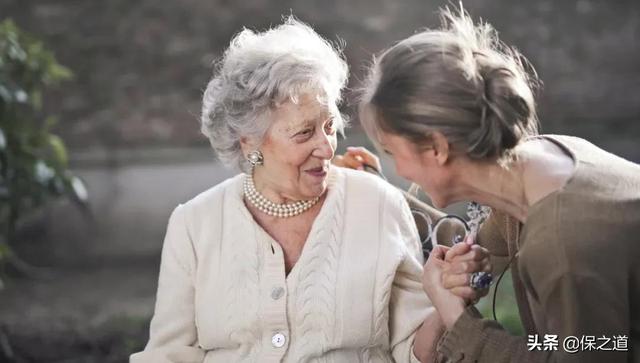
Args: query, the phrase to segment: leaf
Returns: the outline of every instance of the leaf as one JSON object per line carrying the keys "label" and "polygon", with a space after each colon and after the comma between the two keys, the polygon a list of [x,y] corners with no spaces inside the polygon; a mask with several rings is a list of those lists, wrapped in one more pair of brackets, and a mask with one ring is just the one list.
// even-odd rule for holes
{"label": "leaf", "polygon": [[23,62],[28,59],[27,58],[27,54],[21,47],[16,44],[13,44],[9,47],[7,56],[8,55],[9,59],[14,61]]}
{"label": "leaf", "polygon": [[58,120],[56,117],[52,116],[48,116],[45,120],[44,125],[45,130],[47,130],[47,132],[50,130],[57,124]]}
{"label": "leaf", "polygon": [[66,182],[63,177],[59,176],[58,176],[54,178],[50,184],[50,191],[56,195],[61,195],[65,193],[66,189]]}
{"label": "leaf", "polygon": [[26,103],[28,99],[28,95],[27,94],[24,90],[20,89],[14,92],[14,99],[19,103]]}
{"label": "leaf", "polygon": [[88,200],[88,193],[84,183],[79,177],[74,176],[71,180],[71,186],[75,196],[81,201],[83,202],[87,202]]}
{"label": "leaf", "polygon": [[52,178],[54,178],[56,174],[54,170],[50,167],[42,160],[37,160],[34,167],[34,177],[36,181],[40,184],[44,186],[48,185]]}
{"label": "leaf", "polygon": [[40,110],[42,107],[42,92],[41,92],[38,90],[33,90],[31,96],[31,103],[33,107],[37,110]]}
{"label": "leaf", "polygon": [[[2,267],[3,260],[5,260],[9,254],[9,249],[7,244],[3,237],[3,236],[0,235],[0,267]],[[0,291],[2,291],[3,290],[5,286],[1,278],[0,279]]]}
{"label": "leaf", "polygon": [[0,99],[2,99],[7,104],[12,102],[13,100],[11,93],[4,85],[0,84]]}
{"label": "leaf", "polygon": [[0,128],[0,150],[2,150],[6,149],[7,143],[4,131]]}
{"label": "leaf", "polygon": [[0,260],[1,260],[9,254],[9,250],[8,246],[4,241],[4,239],[0,237]]}
{"label": "leaf", "polygon": [[61,168],[65,168],[68,164],[68,155],[64,144],[61,138],[56,135],[50,134],[48,136],[48,142],[51,149],[53,151],[53,155],[56,162]]}
{"label": "leaf", "polygon": [[73,74],[70,69],[59,64],[55,63],[54,63],[49,67],[49,71],[52,79],[57,81],[60,80],[66,80],[71,79],[73,78]]}

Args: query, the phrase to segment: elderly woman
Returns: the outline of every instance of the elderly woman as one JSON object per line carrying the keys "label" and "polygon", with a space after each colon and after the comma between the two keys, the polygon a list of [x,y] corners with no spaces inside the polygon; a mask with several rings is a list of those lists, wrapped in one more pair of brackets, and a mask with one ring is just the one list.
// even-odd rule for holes
{"label": "elderly woman", "polygon": [[[149,341],[144,351],[131,356],[131,362],[304,362],[312,360],[331,362],[412,362],[429,360],[441,332],[439,320],[422,287],[422,253],[410,211],[401,193],[375,176],[330,165],[336,148],[336,135],[345,125],[336,105],[347,78],[347,65],[337,50],[308,27],[290,18],[282,25],[260,34],[244,30],[232,40],[205,92],[201,126],[221,160],[244,171],[177,207],[171,215],[164,243],[155,311],[151,324]],[[476,268],[486,268],[488,259],[477,253],[466,255],[479,261]]]}
{"label": "elderly woman", "polygon": [[[425,266],[425,288],[448,331],[439,345],[439,353],[455,362],[640,362],[640,269],[636,267],[640,256],[640,166],[604,151],[582,139],[566,136],[536,135],[537,123],[531,80],[523,68],[523,59],[514,51],[500,44],[494,30],[487,24],[476,26],[461,9],[459,14],[444,10],[445,25],[440,29],[424,31],[403,40],[384,52],[375,62],[361,105],[362,121],[368,133],[393,159],[398,174],[420,185],[438,208],[461,200],[474,200],[493,208],[493,214],[481,230],[478,241],[496,255],[509,257],[518,306],[529,339],[511,335],[495,322],[482,319],[477,310],[453,294],[454,290],[469,284],[469,280],[451,275],[454,269],[448,264],[470,248],[465,243],[447,250],[444,246],[433,251]],[[352,150],[345,156],[347,160],[374,163],[371,156],[361,150]]]}

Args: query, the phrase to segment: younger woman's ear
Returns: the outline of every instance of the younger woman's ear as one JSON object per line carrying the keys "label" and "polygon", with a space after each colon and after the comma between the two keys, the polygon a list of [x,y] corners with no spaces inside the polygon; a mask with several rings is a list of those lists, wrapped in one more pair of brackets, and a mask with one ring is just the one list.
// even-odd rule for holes
{"label": "younger woman's ear", "polygon": [[449,159],[450,153],[449,143],[445,136],[441,132],[436,131],[431,134],[431,136],[433,143],[433,148],[436,161],[440,166],[445,165]]}

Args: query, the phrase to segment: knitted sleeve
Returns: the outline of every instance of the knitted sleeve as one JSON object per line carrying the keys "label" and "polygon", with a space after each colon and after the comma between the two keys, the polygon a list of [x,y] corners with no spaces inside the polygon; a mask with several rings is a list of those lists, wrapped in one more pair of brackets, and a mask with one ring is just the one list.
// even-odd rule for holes
{"label": "knitted sleeve", "polygon": [[[402,194],[398,192],[389,194],[390,198],[385,209],[392,209],[386,215],[396,217],[391,225],[395,224],[398,231],[395,235],[401,239],[402,259],[396,270],[392,285],[389,307],[390,312],[389,325],[391,352],[395,362],[407,362],[418,363],[419,361],[413,353],[413,348],[416,331],[421,326],[430,310],[434,309],[422,287],[423,258],[422,251],[418,237],[418,233],[409,208]],[[389,224],[389,219],[384,223]]]}
{"label": "knitted sleeve", "polygon": [[171,363],[175,362],[188,363],[203,362],[205,353],[198,345],[194,313],[194,283],[195,253],[186,226],[183,206],[179,205],[173,212],[169,221],[163,246],[155,310],[150,327],[150,338],[144,350],[129,357],[131,363]]}

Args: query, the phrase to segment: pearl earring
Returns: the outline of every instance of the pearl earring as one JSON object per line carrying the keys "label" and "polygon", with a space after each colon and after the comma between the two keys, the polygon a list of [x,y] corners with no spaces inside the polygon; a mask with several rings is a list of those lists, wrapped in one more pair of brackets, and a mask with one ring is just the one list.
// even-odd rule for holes
{"label": "pearl earring", "polygon": [[256,150],[249,152],[247,156],[247,160],[251,166],[252,168],[258,165],[263,165],[263,155],[259,150]]}

